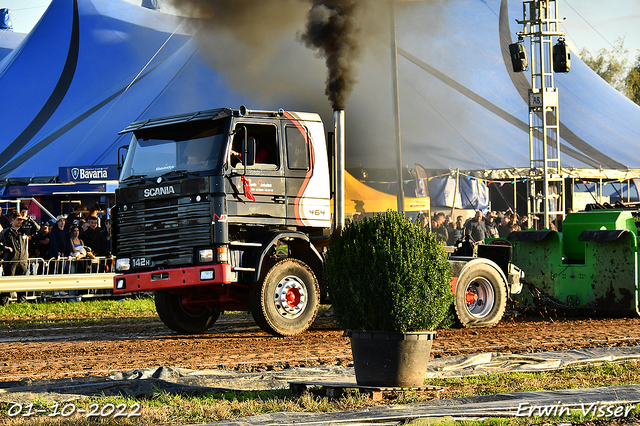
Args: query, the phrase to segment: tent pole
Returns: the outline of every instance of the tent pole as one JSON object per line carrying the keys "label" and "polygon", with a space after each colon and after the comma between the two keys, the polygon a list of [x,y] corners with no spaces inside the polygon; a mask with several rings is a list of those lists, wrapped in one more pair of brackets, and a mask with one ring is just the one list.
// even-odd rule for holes
{"label": "tent pole", "polygon": [[516,207],[517,199],[517,192],[516,187],[517,181],[516,177],[514,177],[513,182],[513,193],[514,199],[513,206],[514,214],[517,210],[517,205]]}
{"label": "tent pole", "polygon": [[601,177],[599,180],[599,188],[598,199],[600,204],[602,204],[602,199],[603,185],[603,181]]}
{"label": "tent pole", "polygon": [[453,221],[454,218],[454,213],[459,184],[459,168],[457,168],[456,171],[456,181],[453,199],[452,206],[451,215]]}
{"label": "tent pole", "polygon": [[397,50],[396,31],[395,8],[395,0],[389,0],[390,12],[390,29],[391,53],[393,89],[394,115],[396,138],[396,166],[398,186],[397,193],[397,208],[399,213],[404,213],[405,204],[404,199],[402,169],[402,158],[401,139],[399,101],[398,69]]}

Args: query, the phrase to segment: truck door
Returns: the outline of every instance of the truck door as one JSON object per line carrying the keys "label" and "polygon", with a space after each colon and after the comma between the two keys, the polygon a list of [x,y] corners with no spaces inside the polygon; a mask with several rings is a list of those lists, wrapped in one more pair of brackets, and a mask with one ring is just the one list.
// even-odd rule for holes
{"label": "truck door", "polygon": [[[279,130],[275,123],[264,124],[248,121],[236,121],[235,126],[236,133],[233,137],[231,150],[240,154],[235,158],[231,158],[230,163],[233,169],[231,180],[233,186],[227,194],[229,221],[250,224],[284,224],[286,219],[286,208],[285,185],[282,156],[282,148],[279,136]],[[246,167],[246,173],[245,178],[252,194],[255,198],[255,203],[250,199],[249,194],[245,194],[242,176],[245,170],[242,160],[242,142],[246,135],[250,144],[255,145],[255,163]]]}
{"label": "truck door", "polygon": [[308,225],[307,217],[310,213],[306,211],[310,206],[303,203],[308,196],[309,183],[313,170],[312,157],[313,159],[313,149],[309,139],[308,129],[301,124],[292,124],[285,124],[283,129],[285,154],[286,164],[285,168],[287,201],[287,224],[299,226]]}

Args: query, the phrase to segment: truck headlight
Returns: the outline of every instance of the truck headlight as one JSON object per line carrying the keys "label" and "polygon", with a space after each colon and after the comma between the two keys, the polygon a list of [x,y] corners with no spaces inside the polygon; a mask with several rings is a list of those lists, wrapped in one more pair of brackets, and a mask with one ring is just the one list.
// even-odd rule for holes
{"label": "truck headlight", "polygon": [[228,249],[226,246],[221,246],[214,249],[205,249],[199,250],[198,254],[200,263],[210,263],[214,262],[214,260],[218,263],[228,263],[229,260]]}
{"label": "truck headlight", "polygon": [[128,258],[118,258],[116,261],[116,271],[126,271],[130,270],[130,259]]}
{"label": "truck headlight", "polygon": [[209,263],[213,262],[213,249],[204,249],[199,251],[199,261],[202,263]]}

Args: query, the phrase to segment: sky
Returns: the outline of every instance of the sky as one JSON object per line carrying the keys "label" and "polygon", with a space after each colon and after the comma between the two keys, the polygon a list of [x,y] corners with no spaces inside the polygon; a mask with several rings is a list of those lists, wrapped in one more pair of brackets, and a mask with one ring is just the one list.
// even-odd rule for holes
{"label": "sky", "polygon": [[566,39],[576,47],[579,53],[584,47],[594,54],[604,47],[610,51],[618,38],[625,37],[624,48],[628,53],[625,57],[629,64],[635,63],[640,51],[640,0],[558,0],[559,17],[567,18],[560,29],[566,33]]}
{"label": "sky", "polygon": [[[624,48],[629,52],[624,57],[629,65],[633,64],[640,53],[640,0],[558,0],[559,16],[566,18],[560,29],[565,32],[570,46],[575,46],[575,51],[579,52],[584,48],[588,49],[593,55],[603,48],[611,50],[617,39],[625,36]],[[34,26],[49,4],[51,0],[0,0],[0,8],[11,8],[15,32],[28,32]],[[168,5],[166,0],[159,0],[162,10],[167,11]],[[124,0],[134,4],[141,4],[141,0]]]}

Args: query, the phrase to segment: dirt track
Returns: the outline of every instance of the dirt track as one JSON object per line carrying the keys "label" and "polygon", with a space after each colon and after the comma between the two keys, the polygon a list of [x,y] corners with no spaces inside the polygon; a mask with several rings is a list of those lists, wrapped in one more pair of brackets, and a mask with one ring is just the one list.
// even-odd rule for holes
{"label": "dirt track", "polygon": [[[48,326],[0,331],[0,381],[33,380],[48,378],[103,376],[116,372],[160,366],[172,366],[196,369],[230,368],[252,370],[276,369],[302,365],[335,364],[348,365],[351,361],[349,339],[337,328],[330,317],[318,317],[312,329],[300,336],[288,338],[277,338],[260,331],[250,319],[222,317],[207,334],[186,336],[173,333],[158,321],[134,325],[110,324],[78,326]],[[591,347],[640,346],[640,318],[616,319],[570,319],[504,318],[497,327],[490,329],[455,329],[439,331],[433,346],[432,356],[438,357],[486,351],[524,353]]]}

